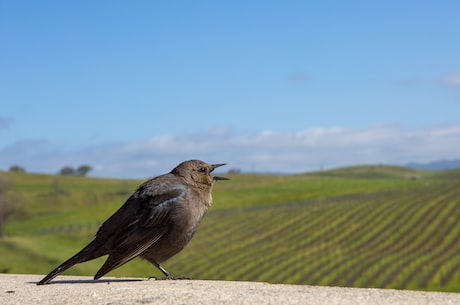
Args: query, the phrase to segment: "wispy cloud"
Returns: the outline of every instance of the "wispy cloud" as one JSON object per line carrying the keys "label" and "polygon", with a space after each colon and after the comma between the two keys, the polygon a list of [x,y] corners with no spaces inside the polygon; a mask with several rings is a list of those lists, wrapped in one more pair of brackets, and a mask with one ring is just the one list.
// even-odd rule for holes
{"label": "wispy cloud", "polygon": [[227,128],[198,133],[158,135],[144,141],[121,143],[106,143],[76,151],[65,151],[46,141],[34,141],[17,143],[0,150],[0,167],[4,168],[17,163],[30,171],[49,172],[54,173],[64,166],[69,165],[76,167],[87,163],[95,168],[91,175],[126,178],[151,176],[166,172],[183,160],[196,158],[211,162],[225,162],[229,164],[228,168],[237,168],[245,171],[293,173],[358,164],[404,164],[412,161],[425,162],[440,159],[454,159],[460,157],[460,124],[428,128],[406,129],[395,126],[373,126],[365,128],[334,127],[326,128],[310,128],[293,132],[279,132],[269,130],[251,133],[239,133]]}
{"label": "wispy cloud", "polygon": [[460,72],[455,72],[443,76],[439,78],[428,79],[424,79],[417,77],[410,78],[400,79],[394,82],[396,85],[404,87],[430,86],[434,84],[435,85],[439,85],[451,87],[455,87],[460,88]]}
{"label": "wispy cloud", "polygon": [[0,117],[0,129],[5,129],[9,127],[11,123],[11,120],[8,118],[4,117]]}
{"label": "wispy cloud", "polygon": [[294,72],[290,75],[289,76],[289,81],[293,83],[304,83],[310,81],[311,79],[309,75],[303,72]]}
{"label": "wispy cloud", "polygon": [[445,85],[455,87],[459,87],[460,89],[460,72],[454,72],[456,73],[452,73],[446,76],[441,79],[441,83]]}
{"label": "wispy cloud", "polygon": [[397,86],[406,87],[414,87],[418,86],[425,85],[430,82],[428,82],[423,80],[419,78],[408,78],[404,79],[400,79],[394,82]]}

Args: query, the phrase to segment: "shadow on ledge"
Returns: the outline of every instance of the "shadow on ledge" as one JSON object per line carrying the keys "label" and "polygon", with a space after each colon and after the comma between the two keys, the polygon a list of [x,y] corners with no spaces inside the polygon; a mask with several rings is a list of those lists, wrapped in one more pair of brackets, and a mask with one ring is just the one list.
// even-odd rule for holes
{"label": "shadow on ledge", "polygon": [[[143,281],[143,279],[100,279],[96,280],[90,279],[86,280],[82,279],[83,280],[54,280],[43,286],[57,284],[91,284],[104,283],[111,284],[109,283],[128,282],[136,282]],[[38,281],[36,282],[27,282],[27,284],[33,284],[37,285]]]}

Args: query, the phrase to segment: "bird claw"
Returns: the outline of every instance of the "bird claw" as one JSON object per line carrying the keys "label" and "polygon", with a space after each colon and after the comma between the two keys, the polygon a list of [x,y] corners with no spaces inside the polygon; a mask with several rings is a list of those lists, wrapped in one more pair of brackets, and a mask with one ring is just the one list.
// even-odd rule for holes
{"label": "bird claw", "polygon": [[169,275],[167,276],[161,277],[153,276],[148,278],[148,280],[152,280],[150,279],[157,280],[192,280],[192,278],[186,277],[177,277],[173,275]]}

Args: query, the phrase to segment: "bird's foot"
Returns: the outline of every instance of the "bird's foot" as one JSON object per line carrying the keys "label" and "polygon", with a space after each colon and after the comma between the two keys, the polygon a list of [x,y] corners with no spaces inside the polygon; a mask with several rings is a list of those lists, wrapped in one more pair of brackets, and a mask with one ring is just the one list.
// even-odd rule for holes
{"label": "bird's foot", "polygon": [[148,278],[148,280],[180,280],[192,280],[192,278],[186,277],[177,277],[173,275],[169,275],[167,276],[161,277],[153,276]]}

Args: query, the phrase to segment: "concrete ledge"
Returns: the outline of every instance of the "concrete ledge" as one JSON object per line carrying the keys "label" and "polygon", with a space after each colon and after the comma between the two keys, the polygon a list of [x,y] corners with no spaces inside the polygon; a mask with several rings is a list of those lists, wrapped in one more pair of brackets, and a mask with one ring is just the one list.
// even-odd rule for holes
{"label": "concrete ledge", "polygon": [[23,304],[113,304],[210,304],[301,304],[305,305],[334,304],[349,305],[372,304],[389,305],[404,304],[425,305],[423,304],[456,305],[460,304],[460,293],[454,293],[405,291],[399,290],[350,288],[271,284],[255,282],[206,281],[200,280],[150,280],[131,278],[110,278],[94,281],[89,277],[59,276],[49,285],[37,286],[36,282],[41,279],[43,275],[22,275],[0,274],[0,304],[4,305]]}

